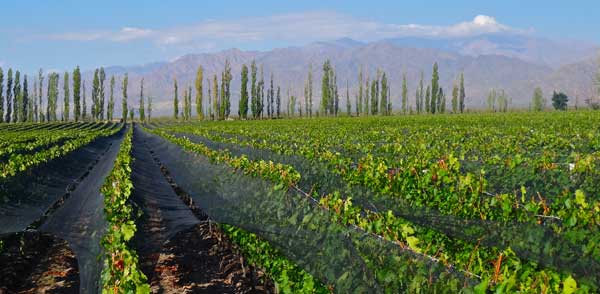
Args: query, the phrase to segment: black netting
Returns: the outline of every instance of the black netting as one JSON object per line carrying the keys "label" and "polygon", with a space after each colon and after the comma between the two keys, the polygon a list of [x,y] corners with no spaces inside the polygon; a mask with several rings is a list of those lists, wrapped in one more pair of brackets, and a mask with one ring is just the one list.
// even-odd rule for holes
{"label": "black netting", "polygon": [[22,231],[28,227],[49,233],[66,241],[77,256],[79,269],[81,293],[96,293],[99,289],[99,280],[102,264],[99,256],[101,251],[100,242],[106,226],[103,210],[103,197],[100,192],[105,178],[111,171],[123,138],[123,130],[109,137],[98,138],[91,143],[66,155],[34,168],[20,175],[2,180],[2,196],[4,200],[0,205],[0,220],[2,233]]}
{"label": "black netting", "polygon": [[[585,249],[553,232],[551,228],[541,225],[517,222],[498,222],[475,219],[464,219],[450,215],[445,215],[433,209],[412,207],[397,197],[376,194],[362,186],[349,185],[338,175],[329,171],[324,164],[310,161],[303,157],[294,155],[283,155],[267,150],[214,141],[204,137],[191,134],[175,134],[180,137],[185,136],[193,142],[199,142],[213,149],[221,150],[226,149],[236,156],[244,155],[253,160],[268,160],[293,166],[302,176],[298,186],[305,191],[316,190],[320,195],[338,191],[343,195],[351,196],[354,203],[366,209],[376,212],[383,212],[390,210],[397,216],[408,220],[418,225],[436,230],[450,237],[484,245],[502,248],[510,248],[519,256],[524,259],[533,261],[541,265],[574,273],[576,277],[585,279],[596,284],[600,284],[600,278],[597,273],[600,272],[600,262],[584,254]],[[590,232],[580,232],[583,237]]]}
{"label": "black netting", "polygon": [[333,285],[338,293],[363,292],[402,292],[423,289],[454,293],[464,286],[473,286],[476,281],[463,275],[460,271],[445,266],[431,258],[402,248],[398,244],[383,240],[378,237],[333,221],[331,213],[315,206],[313,202],[294,192],[274,189],[273,184],[257,178],[242,175],[222,165],[210,163],[206,157],[186,152],[182,148],[156,136],[137,131],[137,136],[149,146],[168,169],[175,182],[184,190],[190,194],[197,206],[217,222],[233,225],[257,234],[271,243],[290,259],[320,280]]}

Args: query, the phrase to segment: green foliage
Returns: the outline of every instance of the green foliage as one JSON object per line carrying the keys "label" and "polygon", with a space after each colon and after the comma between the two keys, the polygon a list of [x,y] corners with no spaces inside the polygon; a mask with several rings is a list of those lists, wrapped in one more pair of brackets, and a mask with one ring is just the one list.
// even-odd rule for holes
{"label": "green foliage", "polygon": [[63,78],[64,79],[63,84],[63,93],[64,97],[63,106],[63,116],[62,121],[69,121],[70,117],[70,97],[69,80],[69,76],[68,72],[65,72]]}
{"label": "green foliage", "polygon": [[545,98],[544,100],[542,89],[539,87],[537,87],[534,91],[534,92],[532,100],[532,105],[533,111],[542,111],[545,107]]}
{"label": "green foliage", "polygon": [[241,94],[239,105],[239,116],[242,120],[247,118],[248,110],[248,68],[245,64],[242,66],[241,75],[241,87],[240,96]]}
{"label": "green foliage", "polygon": [[144,96],[144,78],[142,78],[140,84],[140,93],[139,112],[140,122],[142,122],[142,123],[146,121],[145,111]]}
{"label": "green foliage", "polygon": [[139,268],[137,255],[134,249],[130,248],[129,243],[137,230],[134,218],[133,208],[128,201],[133,187],[131,180],[131,155],[133,127],[130,127],[122,143],[113,169],[106,179],[101,191],[104,197],[104,211],[108,226],[108,230],[103,237],[101,243],[105,251],[103,255],[104,266],[101,277],[102,283],[102,293],[110,294],[117,293],[150,293],[150,287],[145,276]]}
{"label": "green foliage", "polygon": [[[204,119],[203,106],[203,70],[202,66],[199,66],[196,75],[195,87],[196,93],[196,109],[197,117],[200,121]],[[246,93],[246,100],[247,98],[247,91]],[[247,100],[246,102],[246,109],[247,107]],[[150,117],[150,113],[149,111],[149,115]],[[246,70],[247,72],[247,67]]]}
{"label": "green foliage", "polygon": [[[73,82],[72,80],[73,86],[73,99],[74,107],[73,111],[74,115],[74,119],[76,122],[81,120],[81,74],[79,66],[77,66],[73,72],[72,76]],[[114,77],[111,83],[111,98],[112,96],[112,86],[114,82]]]}
{"label": "green foliage", "polygon": [[567,110],[568,99],[567,95],[561,92],[558,92],[558,94],[555,90],[553,93],[552,100],[553,107],[557,110]]}
{"label": "green foliage", "polygon": [[122,83],[121,89],[122,91],[122,116],[121,116],[124,122],[128,121],[127,120],[128,112],[127,92],[128,82],[128,75],[126,72]]}
{"label": "green foliage", "polygon": [[179,109],[178,92],[178,88],[177,81],[178,80],[174,79],[173,86],[173,98],[173,117],[174,119],[178,119],[179,117]]}
{"label": "green foliage", "polygon": [[437,62],[433,64],[433,69],[431,83],[431,103],[430,110],[433,114],[436,112],[437,106],[439,102],[437,101],[439,92],[439,79],[438,66]]}

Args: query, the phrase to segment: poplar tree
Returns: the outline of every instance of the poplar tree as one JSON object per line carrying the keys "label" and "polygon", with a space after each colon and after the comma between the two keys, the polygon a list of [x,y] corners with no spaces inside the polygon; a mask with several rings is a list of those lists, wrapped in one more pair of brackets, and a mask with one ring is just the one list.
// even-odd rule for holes
{"label": "poplar tree", "polygon": [[277,86],[277,117],[278,119],[280,116],[281,99],[280,87],[281,86]]}
{"label": "poplar tree", "polygon": [[323,67],[322,87],[321,94],[321,104],[320,111],[324,116],[328,115],[328,111],[329,101],[331,98],[331,86],[330,88],[331,81],[330,83],[331,74],[330,76],[331,68],[330,62],[328,59],[324,62]]}
{"label": "poplar tree", "polygon": [[359,90],[357,95],[356,108],[356,115],[359,116],[362,114],[363,110],[363,68],[361,65],[359,72],[358,80],[359,86]]}
{"label": "poplar tree", "polygon": [[192,116],[192,85],[188,86],[188,111],[187,116],[188,120],[190,120]]}
{"label": "poplar tree", "polygon": [[2,67],[0,67],[0,123],[4,122],[4,91],[3,87],[4,79],[4,75]]}
{"label": "poplar tree", "polygon": [[43,82],[44,78],[43,74],[43,70],[40,68],[38,72],[38,84],[39,82],[38,91],[38,108],[39,106],[38,113],[38,121],[40,122],[44,122],[45,120],[44,112],[43,107]]}
{"label": "poplar tree", "polygon": [[419,86],[417,89],[416,94],[415,101],[416,99],[416,107],[417,113],[419,113],[423,112],[424,109],[423,108],[424,91],[423,78],[423,71],[421,71]]}
{"label": "poplar tree", "polygon": [[271,88],[267,89],[267,117],[270,118],[272,117],[271,110],[271,96],[272,90],[271,92],[272,84],[272,73],[271,75],[271,82],[270,87]]}
{"label": "poplar tree", "polygon": [[337,83],[337,76],[334,71],[333,74],[333,83],[332,87],[333,101],[333,113],[336,117],[338,115],[339,109],[339,99]]}
{"label": "poplar tree", "polygon": [[378,112],[378,96],[377,94],[378,78],[377,78],[372,81],[371,82],[371,87],[370,91],[371,95],[371,113],[372,115],[376,115]]}
{"label": "poplar tree", "polygon": [[92,120],[96,121],[99,117],[99,109],[100,111],[99,102],[99,92],[100,84],[99,73],[99,69],[95,69],[93,78],[92,87],[92,108],[91,110]]}
{"label": "poplar tree", "polygon": [[152,109],[153,108],[152,101],[153,100],[152,96],[148,96],[148,100],[147,113],[147,121],[149,122],[151,121]]}
{"label": "poplar tree", "polygon": [[174,90],[173,109],[173,115],[174,119],[178,119],[179,115],[179,109],[178,92],[178,88],[177,81],[178,80],[174,79]]}
{"label": "poplar tree", "polygon": [[312,68],[312,64],[313,63],[309,64],[308,81],[308,104],[307,102],[308,113],[309,117],[312,117],[313,109],[313,99],[312,101],[313,95],[313,78],[312,74],[313,70]]}
{"label": "poplar tree", "polygon": [[251,101],[250,106],[253,118],[257,119],[258,115],[258,107],[257,100],[258,102],[257,92],[256,77],[257,73],[257,69],[254,59],[251,64],[251,88],[250,92],[251,96]]}
{"label": "poplar tree", "polygon": [[221,113],[223,119],[227,119],[230,115],[231,103],[230,104],[231,96],[230,86],[232,78],[231,69],[229,60],[226,60],[224,70],[222,74],[222,85],[221,89],[222,97],[221,105],[222,115]]}
{"label": "poplar tree", "polygon": [[139,117],[141,123],[145,122],[145,114],[144,95],[144,78],[141,79],[140,88],[140,93],[139,112]]}
{"label": "poplar tree", "polygon": [[240,119],[245,119],[247,118],[248,108],[248,89],[247,91],[248,83],[248,68],[245,64],[242,66],[241,73],[241,88],[240,95],[239,112],[238,114]]}
{"label": "poplar tree", "polygon": [[214,120],[218,120],[219,118],[219,111],[220,107],[219,102],[219,89],[217,76],[216,73],[213,77],[213,110]]}
{"label": "poplar tree", "polygon": [[77,66],[73,72],[72,78],[73,80],[73,89],[74,115],[74,119],[76,122],[80,120],[81,112],[80,98],[81,92],[81,75],[79,66]]}
{"label": "poplar tree", "polygon": [[459,99],[460,111],[462,114],[465,110],[465,99],[466,93],[465,95],[464,80],[464,73],[461,73],[460,82],[459,95]]}
{"label": "poplar tree", "polygon": [[264,69],[263,65],[261,65],[260,70],[260,75],[259,88],[258,90],[260,98],[258,99],[259,101],[259,108],[258,106],[259,111],[259,115],[261,118],[264,117],[265,88],[264,75]]}
{"label": "poplar tree", "polygon": [[403,74],[402,93],[401,92],[402,98],[402,112],[405,114],[407,114],[408,110],[408,90],[407,83],[406,74]]}
{"label": "poplar tree", "polygon": [[203,107],[203,70],[202,66],[199,66],[196,75],[195,85],[196,95],[196,112],[198,120],[203,120],[204,118]]}
{"label": "poplar tree", "polygon": [[542,111],[544,107],[544,99],[542,90],[540,87],[536,87],[534,91],[534,94],[532,100],[532,106],[534,111]]}
{"label": "poplar tree", "polygon": [[453,113],[457,113],[459,109],[457,108],[459,107],[458,102],[459,89],[455,82],[455,84],[453,85],[452,98],[452,111]]}
{"label": "poplar tree", "polygon": [[48,121],[52,122],[57,121],[57,113],[56,115],[57,105],[58,93],[59,75],[56,73],[50,73],[48,80],[48,92],[47,94],[48,98],[48,102],[47,113]]}
{"label": "poplar tree", "polygon": [[23,88],[23,92],[22,97],[23,95],[22,104],[22,112],[21,121],[24,122],[30,122],[32,121],[32,117],[30,117],[32,113],[32,111],[30,111],[31,105],[29,100],[28,85],[28,79],[27,75],[24,75]]}
{"label": "poplar tree", "polygon": [[270,95],[269,93],[270,99],[270,116],[272,119],[275,115],[275,108],[274,104],[275,96],[274,84],[273,80],[274,78],[273,73],[271,73],[270,82]]}
{"label": "poplar tree", "polygon": [[99,116],[100,120],[104,120],[105,114],[105,88],[104,86],[106,78],[105,72],[103,67],[101,67],[99,73],[99,107],[98,112],[99,110]]}
{"label": "poplar tree", "polygon": [[426,90],[425,101],[425,111],[426,113],[430,113],[431,111],[430,96],[431,98],[431,89],[430,85],[428,85]]}
{"label": "poplar tree", "polygon": [[127,95],[128,79],[128,73],[125,73],[124,78],[122,84],[122,118],[125,123],[127,121],[128,109],[128,103],[127,99],[128,99]]}
{"label": "poplar tree", "polygon": [[63,93],[64,97],[63,106],[63,121],[69,121],[70,113],[70,97],[69,80],[69,76],[68,72],[65,72],[63,78]]}
{"label": "poplar tree", "polygon": [[381,84],[380,107],[380,111],[382,115],[388,115],[387,109],[388,105],[388,99],[387,95],[388,91],[387,90],[388,84],[386,74],[387,73],[383,72],[381,80]]}
{"label": "poplar tree", "polygon": [[[33,83],[34,87],[34,91],[32,99],[30,99],[33,105],[31,111],[32,118],[31,122],[39,122],[38,117],[38,104],[37,100],[38,94],[38,87],[37,78],[34,77]],[[2,116],[0,114],[0,120],[2,120]],[[0,96],[2,91],[0,89]]]}
{"label": "poplar tree", "polygon": [[14,102],[13,105],[13,113],[12,122],[15,123],[19,121],[22,101],[21,88],[20,78],[20,74],[19,70],[16,70],[15,75],[13,89]]}
{"label": "poplar tree", "polygon": [[351,106],[349,92],[349,83],[347,79],[346,94],[346,108],[347,116],[351,116]]}
{"label": "poplar tree", "polygon": [[114,95],[115,79],[114,75],[112,75],[110,81],[110,93],[107,112],[107,119],[110,121],[112,121],[114,117]]}
{"label": "poplar tree", "polygon": [[431,84],[431,108],[430,106],[431,113],[435,113],[436,111],[437,105],[438,103],[437,98],[439,90],[439,82],[438,65],[436,61],[433,66],[433,70]]}
{"label": "poplar tree", "polygon": [[446,104],[445,95],[442,88],[440,86],[439,91],[437,97],[437,103],[438,113],[445,113],[445,108]]}
{"label": "poplar tree", "polygon": [[[86,97],[86,93],[85,80],[82,80],[82,116],[82,121],[85,121],[87,118],[87,112]],[[126,109],[124,112],[126,116]]]}
{"label": "poplar tree", "polygon": [[364,108],[364,112],[367,117],[370,114],[369,101],[371,99],[370,94],[370,84],[369,77],[367,76],[365,85],[365,89],[364,104],[365,102]]}
{"label": "poplar tree", "polygon": [[7,73],[7,80],[6,87],[7,85],[6,94],[6,111],[5,122],[9,123],[11,122],[12,104],[12,97],[13,77],[13,73],[12,68],[9,68],[8,72]]}

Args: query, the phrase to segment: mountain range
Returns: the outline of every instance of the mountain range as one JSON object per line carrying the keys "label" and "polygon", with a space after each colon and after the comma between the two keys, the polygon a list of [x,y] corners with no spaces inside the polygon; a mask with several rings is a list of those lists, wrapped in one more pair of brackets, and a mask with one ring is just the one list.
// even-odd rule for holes
{"label": "mountain range", "polygon": [[[232,84],[232,113],[237,113],[240,88],[240,72],[243,64],[249,65],[253,60],[264,69],[264,78],[268,87],[269,76],[273,73],[275,85],[281,86],[284,102],[289,88],[291,95],[301,96],[310,66],[313,71],[314,107],[318,107],[322,66],[326,58],[330,60],[336,71],[341,95],[341,109],[345,109],[345,90],[347,84],[352,102],[358,89],[358,73],[361,66],[369,77],[374,77],[378,68],[388,73],[391,85],[391,95],[394,107],[399,108],[402,79],[405,74],[408,82],[409,103],[413,106],[415,93],[422,71],[425,85],[429,84],[433,65],[436,61],[439,65],[440,83],[448,96],[460,73],[464,71],[467,108],[483,108],[486,104],[486,97],[491,89],[504,90],[510,98],[512,108],[527,108],[535,87],[541,87],[548,100],[553,90],[565,92],[571,99],[570,104],[582,105],[584,100],[594,95],[594,77],[598,67],[596,55],[600,47],[593,44],[576,41],[556,41],[521,33],[491,33],[471,37],[455,38],[408,37],[382,40],[373,42],[362,42],[346,38],[332,41],[317,42],[298,47],[279,48],[268,51],[247,51],[231,49],[213,53],[189,54],[168,62],[159,62],[134,66],[112,66],[105,69],[108,75],[122,76],[126,71],[129,75],[129,100],[136,106],[139,99],[139,82],[144,78],[145,94],[153,96],[154,114],[167,115],[172,112],[173,80],[177,78],[180,98],[186,86],[193,86],[197,69],[201,65],[204,69],[204,89],[208,86],[208,78],[222,71],[227,59],[231,64],[233,77]],[[84,78],[91,81],[92,73],[86,72]]]}

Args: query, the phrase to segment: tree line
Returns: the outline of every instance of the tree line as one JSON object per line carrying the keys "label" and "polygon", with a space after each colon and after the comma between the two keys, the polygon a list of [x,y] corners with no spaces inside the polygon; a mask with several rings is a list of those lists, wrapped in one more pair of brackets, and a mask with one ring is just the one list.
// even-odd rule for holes
{"label": "tree line", "polygon": [[[65,72],[62,78],[62,95],[63,103],[60,118],[58,114],[59,86],[61,79],[59,73],[53,72],[44,75],[42,68],[33,79],[33,86],[31,86],[29,77],[25,75],[21,76],[20,71],[9,68],[5,77],[4,70],[0,66],[0,122],[11,123],[22,122],[93,121],[114,120],[116,77],[111,75],[108,86],[106,86],[107,78],[104,68],[94,70],[91,92],[91,104],[88,111],[85,82],[82,78],[79,65],[71,73]],[[141,84],[139,110],[140,120],[145,121],[151,118],[152,111],[152,97],[144,98],[144,84],[142,79]],[[129,107],[127,100],[128,76],[126,72],[121,82],[122,118],[126,122],[129,113],[130,120],[135,110]],[[144,100],[149,99],[146,107]],[[28,92],[33,87],[33,93]]]}
{"label": "tree line", "polygon": [[[388,73],[378,68],[375,75],[371,78],[365,74],[361,66],[358,77],[358,91],[354,98],[354,111],[350,97],[349,81],[347,79],[345,93],[340,92],[336,70],[328,59],[322,65],[321,99],[317,109],[313,109],[313,96],[314,92],[313,69],[311,63],[304,85],[304,98],[299,100],[289,87],[286,92],[286,101],[283,101],[281,86],[275,84],[272,72],[269,81],[265,81],[264,68],[252,61],[249,66],[243,63],[240,74],[241,82],[240,97],[237,118],[245,119],[277,118],[295,116],[305,117],[322,116],[337,116],[341,114],[340,96],[345,96],[346,116],[392,115],[391,88]],[[230,63],[226,60],[223,72],[206,78],[207,96],[204,100],[204,70],[202,66],[197,68],[195,83],[196,119],[222,120],[229,119],[231,115],[231,86],[232,76]],[[446,95],[439,83],[438,66],[435,62],[430,84],[425,90],[423,72],[415,95],[416,109],[408,104],[408,88],[406,75],[403,75],[401,109],[402,113],[445,113],[447,105]],[[178,82],[176,77],[173,81],[173,118],[186,121],[192,119],[192,86],[185,88],[182,99],[180,99]],[[464,86],[464,76],[461,72],[453,87],[451,105],[453,113],[464,112],[466,94]],[[204,107],[205,100],[208,105]]]}

